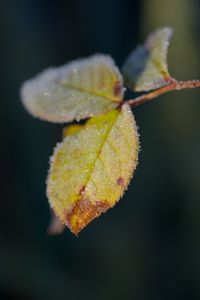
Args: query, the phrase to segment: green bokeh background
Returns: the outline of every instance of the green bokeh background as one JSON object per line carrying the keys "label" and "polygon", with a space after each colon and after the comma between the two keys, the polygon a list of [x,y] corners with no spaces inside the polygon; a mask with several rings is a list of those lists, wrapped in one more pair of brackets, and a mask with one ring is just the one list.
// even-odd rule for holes
{"label": "green bokeh background", "polygon": [[200,135],[200,89],[176,92],[162,96],[151,103],[135,108],[134,113],[139,129],[141,145],[138,168],[128,190],[121,201],[113,209],[90,225],[76,238],[67,230],[60,236],[48,237],[46,233],[50,218],[49,206],[45,193],[45,183],[48,166],[48,161],[56,142],[60,141],[62,126],[40,121],[29,116],[20,103],[19,89],[22,82],[47,67],[62,64],[69,60],[99,52],[111,54],[119,66],[134,45],[141,42],[149,32],[160,26],[172,26],[175,31],[169,51],[170,72],[179,79],[187,79],[200,78],[200,3],[196,0],[103,0],[99,1],[91,0],[80,1],[74,0],[59,1],[47,0],[2,0],[0,4],[0,60],[1,64],[0,83],[1,90],[0,127],[1,146],[0,151],[0,273],[0,299],[32,299],[36,300],[57,299],[138,300],[151,300],[200,299]]}

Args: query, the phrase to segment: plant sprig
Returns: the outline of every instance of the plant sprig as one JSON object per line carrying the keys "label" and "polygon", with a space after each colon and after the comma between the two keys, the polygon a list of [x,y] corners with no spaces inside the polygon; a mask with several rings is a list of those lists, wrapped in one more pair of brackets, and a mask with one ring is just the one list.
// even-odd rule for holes
{"label": "plant sprig", "polygon": [[[165,27],[152,32],[143,45],[139,46],[129,55],[124,64],[122,70],[123,77],[110,56],[98,54],[85,59],[77,60],[60,67],[47,69],[40,74],[24,83],[21,89],[21,95],[23,104],[32,115],[51,122],[62,123],[77,121],[88,118],[84,124],[71,124],[63,129],[63,141],[57,145],[50,160],[50,168],[47,180],[47,194],[54,216],[48,231],[53,234],[60,233],[66,225],[76,236],[89,223],[103,212],[114,206],[123,194],[129,183],[138,163],[139,142],[136,124],[130,108],[147,102],[169,91],[200,87],[200,80],[178,81],[171,76],[168,70],[167,53],[169,42],[172,32],[170,28]],[[124,95],[123,78],[126,86],[134,91],[147,92],[143,95],[127,101],[123,100]]]}

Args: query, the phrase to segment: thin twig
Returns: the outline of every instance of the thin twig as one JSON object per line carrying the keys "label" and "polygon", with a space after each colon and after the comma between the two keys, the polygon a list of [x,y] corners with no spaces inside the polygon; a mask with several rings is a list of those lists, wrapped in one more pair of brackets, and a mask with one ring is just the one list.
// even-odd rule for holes
{"label": "thin twig", "polygon": [[192,80],[188,81],[182,81],[178,82],[176,81],[170,84],[152,92],[148,93],[131,100],[127,101],[127,104],[132,107],[135,107],[139,105],[148,101],[150,101],[158,96],[167,92],[175,90],[188,89],[193,88],[200,87],[200,80]]}

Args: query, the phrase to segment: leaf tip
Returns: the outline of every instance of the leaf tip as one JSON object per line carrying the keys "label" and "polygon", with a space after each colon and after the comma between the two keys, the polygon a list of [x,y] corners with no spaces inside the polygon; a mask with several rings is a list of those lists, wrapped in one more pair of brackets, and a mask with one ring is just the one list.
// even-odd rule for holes
{"label": "leaf tip", "polygon": [[66,226],[71,230],[71,232],[77,236],[83,228],[87,226],[91,221],[101,215],[101,213],[105,212],[110,208],[110,204],[106,201],[96,201],[93,203],[90,201],[88,199],[83,193],[84,189],[82,187],[80,193],[82,194],[82,198],[79,200],[75,202],[75,203],[70,210],[66,210],[64,211],[65,221]]}

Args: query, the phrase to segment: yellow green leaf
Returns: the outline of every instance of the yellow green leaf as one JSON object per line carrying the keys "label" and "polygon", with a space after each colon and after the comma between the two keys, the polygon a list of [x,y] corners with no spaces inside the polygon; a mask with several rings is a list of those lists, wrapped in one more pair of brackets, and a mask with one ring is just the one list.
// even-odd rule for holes
{"label": "yellow green leaf", "polygon": [[78,234],[87,224],[114,205],[122,195],[128,184],[137,164],[138,150],[138,137],[135,122],[132,114],[128,105],[124,104],[120,109],[115,109],[103,115],[93,117],[71,134],[70,126],[62,143],[58,144],[51,159],[50,169],[47,181],[47,193],[50,205],[61,222],[67,226],[74,234]]}
{"label": "yellow green leaf", "polygon": [[89,58],[77,60],[60,67],[47,69],[40,74],[24,83],[21,89],[21,93],[22,101],[26,108],[31,114],[44,120],[60,123],[71,121],[75,119],[78,120],[107,112],[118,106],[122,99],[124,90],[121,76],[111,57],[99,54],[89,57]]}
{"label": "yellow green leaf", "polygon": [[156,89],[169,84],[173,80],[170,75],[168,71],[167,56],[167,52],[170,38],[172,34],[172,29],[165,27],[166,28],[161,28],[150,34],[143,46],[138,46],[128,57],[124,64],[123,69],[125,84],[132,89],[136,91],[147,91],[151,90]]}
{"label": "yellow green leaf", "polygon": [[63,129],[63,137],[64,137],[74,134],[82,129],[82,125],[80,124],[74,124],[69,126],[68,126]]}

